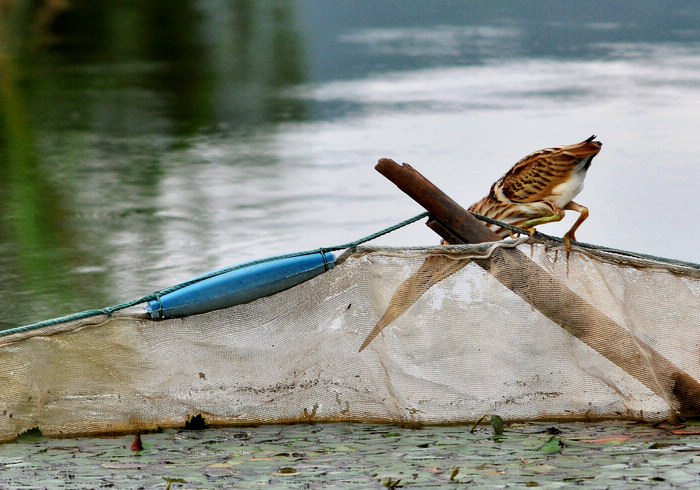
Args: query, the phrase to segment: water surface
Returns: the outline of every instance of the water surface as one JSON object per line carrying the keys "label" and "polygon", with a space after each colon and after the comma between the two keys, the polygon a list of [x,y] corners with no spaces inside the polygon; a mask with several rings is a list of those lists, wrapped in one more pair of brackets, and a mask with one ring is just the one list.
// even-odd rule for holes
{"label": "water surface", "polygon": [[[233,2],[220,5],[203,2],[152,2],[147,6],[80,1],[55,10],[20,5],[8,10],[3,23],[2,136],[0,143],[0,326],[8,327],[132,299],[211,269],[262,256],[346,243],[423,211],[372,168],[381,156],[409,162],[465,206],[485,195],[491,184],[522,156],[541,147],[578,142],[595,133],[604,144],[576,201],[590,207],[590,217],[576,234],[581,241],[697,262],[700,214],[695,197],[700,176],[700,140],[696,137],[700,100],[700,7],[650,1],[645,7],[588,3],[586,11],[576,4],[512,2],[481,5],[447,2],[438,6],[417,2],[319,2]],[[438,237],[420,223],[378,241],[390,245],[434,244]],[[544,232],[561,236],[574,222],[574,212],[561,223],[540,228]]]}

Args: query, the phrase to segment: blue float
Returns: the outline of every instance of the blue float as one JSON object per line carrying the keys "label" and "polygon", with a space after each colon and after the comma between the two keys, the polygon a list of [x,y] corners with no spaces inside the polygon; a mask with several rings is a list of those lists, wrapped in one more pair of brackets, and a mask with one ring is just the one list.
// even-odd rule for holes
{"label": "blue float", "polygon": [[194,283],[163,295],[147,304],[146,309],[153,318],[171,318],[203,313],[244,303],[285,290],[308,280],[334,267],[336,258],[332,252],[314,252],[307,254],[283,258],[275,258],[243,264],[231,271],[218,274],[214,271],[193,279]]}

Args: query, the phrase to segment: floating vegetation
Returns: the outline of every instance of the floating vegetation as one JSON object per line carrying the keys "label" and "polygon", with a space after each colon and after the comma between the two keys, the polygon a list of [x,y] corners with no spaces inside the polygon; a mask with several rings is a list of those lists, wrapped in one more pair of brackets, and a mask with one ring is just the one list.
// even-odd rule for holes
{"label": "floating vegetation", "polygon": [[500,416],[493,414],[485,414],[476,421],[469,432],[474,433],[476,428],[486,417],[490,417],[491,424],[494,431],[494,435],[498,436],[502,436],[504,432],[504,425],[503,420]]}
{"label": "floating vegetation", "polygon": [[417,428],[366,424],[305,424],[213,429],[201,431],[167,429],[160,433],[148,434],[145,451],[131,451],[134,434],[115,438],[31,439],[0,445],[1,476],[0,486],[13,488],[37,486],[63,478],[75,487],[163,487],[165,483],[173,487],[248,486],[297,487],[312,486],[410,488],[454,485],[535,487],[540,486],[585,484],[597,487],[624,486],[639,487],[661,482],[670,486],[691,487],[700,485],[700,437],[694,433],[697,426],[657,426],[627,422],[567,423],[552,427],[551,423],[509,424],[499,436],[495,434],[499,421],[491,417],[492,427],[470,432],[469,426],[446,426]]}

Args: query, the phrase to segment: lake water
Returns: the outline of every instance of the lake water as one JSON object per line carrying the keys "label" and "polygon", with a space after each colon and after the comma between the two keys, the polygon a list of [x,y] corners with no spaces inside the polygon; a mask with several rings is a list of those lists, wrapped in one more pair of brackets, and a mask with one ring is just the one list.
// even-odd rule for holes
{"label": "lake water", "polygon": [[[581,241],[695,262],[699,262],[700,212],[696,197],[700,175],[700,5],[653,1],[640,5],[514,1],[477,4],[461,2],[306,2],[149,2],[148,6],[107,2],[49,3],[40,9],[22,1],[5,12],[2,93],[4,119],[0,150],[0,327],[9,327],[132,299],[214,268],[264,256],[349,242],[419,213],[423,210],[372,168],[381,156],[409,162],[465,207],[480,198],[515,161],[538,148],[578,142],[595,133],[604,144],[576,201],[590,207],[590,217],[576,234]],[[377,241],[389,245],[434,244],[439,238],[420,223]],[[573,212],[561,223],[540,227],[543,232],[561,236],[576,219]]]}

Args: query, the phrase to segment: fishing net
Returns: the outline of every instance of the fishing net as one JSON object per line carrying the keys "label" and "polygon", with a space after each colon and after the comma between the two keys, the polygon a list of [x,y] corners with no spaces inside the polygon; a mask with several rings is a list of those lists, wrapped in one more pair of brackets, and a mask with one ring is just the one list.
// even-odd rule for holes
{"label": "fishing net", "polygon": [[700,267],[602,250],[575,248],[568,259],[560,246],[544,243],[505,243],[406,249],[355,247],[339,257],[334,268],[292,288],[243,304],[180,318],[154,319],[140,307],[3,333],[0,339],[0,438],[8,439],[35,427],[47,436],[145,431],[159,427],[178,427],[199,414],[210,425],[226,425],[326,421],[350,421],[428,424],[466,423],[490,413],[511,420],[616,418],[650,420],[700,415]]}

